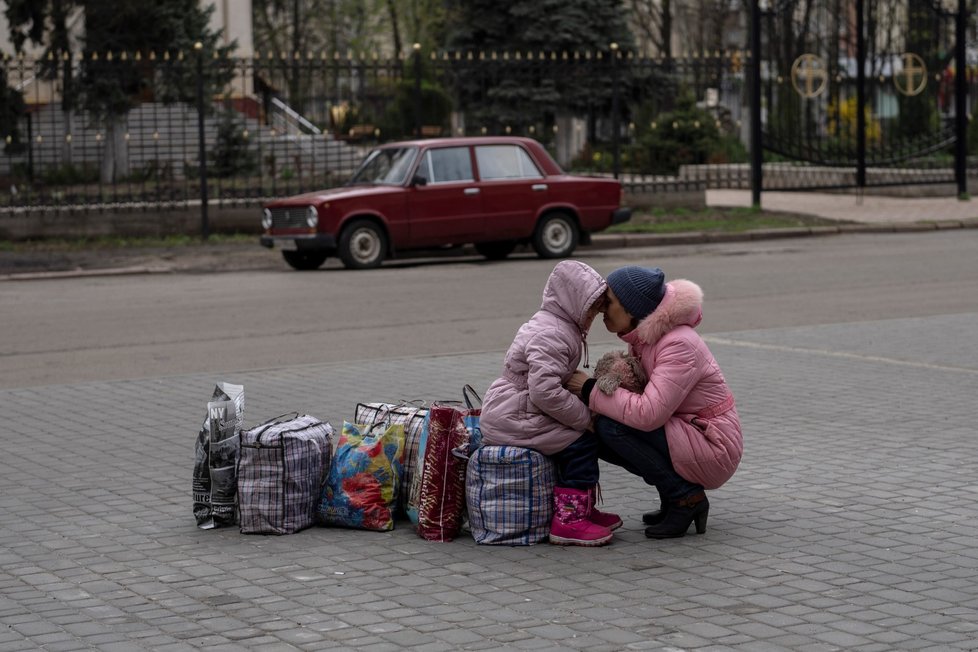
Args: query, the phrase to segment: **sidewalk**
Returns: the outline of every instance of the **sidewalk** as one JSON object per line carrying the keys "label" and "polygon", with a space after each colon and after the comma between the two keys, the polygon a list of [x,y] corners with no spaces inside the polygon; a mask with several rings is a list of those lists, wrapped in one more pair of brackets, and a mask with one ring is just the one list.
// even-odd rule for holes
{"label": "sidewalk", "polygon": [[248,426],[291,409],[306,412],[341,425],[360,400],[457,399],[465,382],[483,392],[497,373],[503,352],[281,368],[216,377],[193,375],[0,391],[3,455],[0,459],[0,652],[15,650],[403,650],[627,650],[978,650],[978,485],[975,480],[974,399],[978,392],[978,348],[960,346],[978,333],[978,312],[948,316],[716,334],[707,338],[733,388],[746,433],[745,458],[733,480],[712,494],[707,534],[663,542],[645,539],[639,517],[653,503],[642,481],[614,467],[602,466],[605,507],[626,519],[611,545],[600,549],[477,546],[469,536],[444,544],[422,541],[404,522],[388,534],[318,527],[285,537],[245,536],[232,529],[199,531],[192,518],[190,488],[194,441],[215,381],[244,383]]}
{"label": "sidewalk", "polygon": [[[961,201],[955,197],[935,197],[913,198],[845,194],[765,191],[761,196],[762,209],[810,214],[830,219],[879,225],[886,224],[908,224],[920,221],[926,221],[942,223],[970,222],[972,226],[978,225],[978,200]],[[751,192],[744,190],[707,190],[707,206],[751,206]]]}

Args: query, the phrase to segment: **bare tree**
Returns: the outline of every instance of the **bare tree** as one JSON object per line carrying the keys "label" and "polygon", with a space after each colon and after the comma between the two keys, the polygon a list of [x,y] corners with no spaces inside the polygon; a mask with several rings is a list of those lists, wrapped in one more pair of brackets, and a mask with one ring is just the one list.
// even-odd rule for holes
{"label": "bare tree", "polygon": [[629,0],[629,8],[632,15],[632,22],[641,40],[650,44],[654,49],[656,53],[668,59],[672,58],[673,9],[672,0]]}

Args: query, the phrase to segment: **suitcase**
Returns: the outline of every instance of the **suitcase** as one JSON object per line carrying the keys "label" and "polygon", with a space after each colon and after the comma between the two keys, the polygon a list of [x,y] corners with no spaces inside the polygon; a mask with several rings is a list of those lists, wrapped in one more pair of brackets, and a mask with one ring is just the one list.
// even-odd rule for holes
{"label": "suitcase", "polygon": [[548,539],[553,511],[552,500],[555,472],[553,462],[546,456],[536,450],[513,446],[482,446],[471,455],[466,472],[466,500],[471,533],[478,544],[495,545],[532,545]]}
{"label": "suitcase", "polygon": [[251,429],[242,431],[240,437],[240,452],[237,474],[240,532],[245,533],[278,534],[291,534],[315,524],[321,488],[328,474],[332,455],[332,441],[333,429],[330,424],[311,416],[292,413],[268,421]]}

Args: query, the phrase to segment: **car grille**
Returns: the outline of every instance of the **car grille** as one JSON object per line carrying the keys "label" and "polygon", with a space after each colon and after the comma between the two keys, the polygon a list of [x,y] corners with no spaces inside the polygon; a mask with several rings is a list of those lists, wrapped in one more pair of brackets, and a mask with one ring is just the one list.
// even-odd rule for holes
{"label": "car grille", "polygon": [[283,228],[307,228],[307,224],[306,219],[308,206],[300,206],[298,207],[276,208],[270,209],[272,217],[272,228],[276,229]]}

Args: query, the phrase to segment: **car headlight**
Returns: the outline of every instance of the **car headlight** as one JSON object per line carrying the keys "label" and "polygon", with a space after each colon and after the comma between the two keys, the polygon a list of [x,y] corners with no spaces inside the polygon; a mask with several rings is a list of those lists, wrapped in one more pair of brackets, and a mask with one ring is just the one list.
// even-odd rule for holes
{"label": "car headlight", "polygon": [[309,206],[307,209],[306,223],[311,229],[317,226],[319,217],[317,208],[314,206]]}
{"label": "car headlight", "polygon": [[271,210],[265,207],[263,214],[261,223],[263,228],[267,230],[271,228],[273,222]]}

